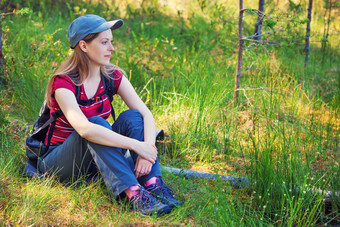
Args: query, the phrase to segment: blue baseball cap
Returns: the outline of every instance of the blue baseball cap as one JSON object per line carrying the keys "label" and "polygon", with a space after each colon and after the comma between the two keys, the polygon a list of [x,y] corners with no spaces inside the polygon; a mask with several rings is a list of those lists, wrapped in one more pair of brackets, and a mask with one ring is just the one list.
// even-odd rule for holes
{"label": "blue baseball cap", "polygon": [[74,49],[80,40],[81,40],[87,36],[87,35],[104,31],[109,29],[114,30],[120,28],[123,24],[123,20],[120,19],[111,21],[107,21],[103,18],[99,16],[91,14],[87,14],[80,17],[79,17],[72,22],[68,29],[68,33],[67,37],[72,49]]}

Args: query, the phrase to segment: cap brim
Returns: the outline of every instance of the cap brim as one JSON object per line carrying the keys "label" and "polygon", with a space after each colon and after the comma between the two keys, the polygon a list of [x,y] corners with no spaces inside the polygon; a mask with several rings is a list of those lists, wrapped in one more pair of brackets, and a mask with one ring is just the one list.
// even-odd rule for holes
{"label": "cap brim", "polygon": [[108,22],[108,23],[112,23],[113,24],[111,28],[111,30],[114,30],[120,28],[123,24],[123,20],[121,19],[117,19],[119,20],[116,20]]}
{"label": "cap brim", "polygon": [[123,20],[119,19],[117,20],[111,21],[104,23],[92,32],[93,33],[101,32],[109,29],[114,30],[120,28],[123,24]]}

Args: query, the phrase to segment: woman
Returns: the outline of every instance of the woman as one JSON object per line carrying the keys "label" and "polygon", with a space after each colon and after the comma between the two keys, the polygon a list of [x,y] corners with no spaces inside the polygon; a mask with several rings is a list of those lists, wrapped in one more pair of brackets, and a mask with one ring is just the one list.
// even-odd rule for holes
{"label": "woman", "polygon": [[[172,191],[163,183],[157,156],[157,149],[155,145],[155,122],[151,112],[139,97],[126,77],[114,66],[110,62],[111,53],[114,49],[112,45],[112,30],[120,28],[123,24],[122,20],[108,21],[96,15],[84,15],[74,20],[71,24],[68,31],[68,37],[71,47],[74,51],[71,57],[63,63],[49,82],[46,91],[46,100],[52,113],[61,110],[64,115],[57,119],[55,128],[50,139],[48,154],[38,162],[39,170],[45,172],[53,172],[63,181],[71,180],[84,175],[88,177],[95,176],[99,171],[106,185],[115,198],[128,197],[131,208],[145,214],[156,213],[160,214],[169,213],[173,207],[182,205],[173,196]],[[129,108],[119,116],[112,126],[105,120],[111,115],[111,106],[105,91],[101,74],[114,80],[114,86],[116,94],[120,95],[123,100]],[[76,85],[80,88],[79,96],[76,91]]]}

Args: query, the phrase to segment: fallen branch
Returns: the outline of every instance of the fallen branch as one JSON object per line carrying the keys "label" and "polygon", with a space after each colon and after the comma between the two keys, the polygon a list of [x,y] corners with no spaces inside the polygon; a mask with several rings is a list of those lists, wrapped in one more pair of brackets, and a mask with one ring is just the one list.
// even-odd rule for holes
{"label": "fallen branch", "polygon": [[246,178],[242,177],[235,177],[210,173],[197,171],[192,170],[175,168],[171,167],[166,167],[162,166],[161,168],[166,171],[174,174],[175,175],[183,176],[189,178],[196,178],[215,179],[222,179],[230,182],[231,186],[238,188],[244,187],[250,185],[250,181]]}

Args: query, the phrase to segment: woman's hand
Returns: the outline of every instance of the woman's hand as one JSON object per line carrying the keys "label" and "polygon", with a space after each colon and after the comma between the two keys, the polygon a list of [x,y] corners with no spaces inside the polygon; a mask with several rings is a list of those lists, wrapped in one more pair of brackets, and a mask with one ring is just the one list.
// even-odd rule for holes
{"label": "woman's hand", "polygon": [[146,175],[150,173],[152,167],[152,163],[149,161],[145,159],[141,158],[141,156],[138,156],[135,167],[135,170],[134,170],[136,178],[138,178],[142,176]]}
{"label": "woman's hand", "polygon": [[152,163],[150,164],[154,164],[156,160],[157,156],[157,149],[154,145],[147,142],[139,142],[139,143],[137,147],[133,149],[136,153],[144,159],[150,162]]}

